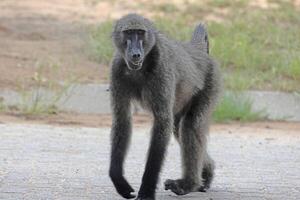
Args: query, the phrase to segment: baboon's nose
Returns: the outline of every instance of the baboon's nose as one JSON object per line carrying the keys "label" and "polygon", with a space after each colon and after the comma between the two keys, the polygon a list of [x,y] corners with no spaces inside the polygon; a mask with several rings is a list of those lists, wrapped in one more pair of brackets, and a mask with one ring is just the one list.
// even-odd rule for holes
{"label": "baboon's nose", "polygon": [[139,59],[141,56],[141,54],[139,53],[135,53],[131,56],[135,59]]}

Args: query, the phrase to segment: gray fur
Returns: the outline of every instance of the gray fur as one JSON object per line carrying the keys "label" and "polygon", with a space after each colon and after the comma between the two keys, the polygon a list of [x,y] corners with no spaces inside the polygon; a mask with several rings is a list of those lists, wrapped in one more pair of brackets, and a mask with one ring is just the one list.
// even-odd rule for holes
{"label": "gray fur", "polygon": [[[164,156],[171,132],[173,132],[181,147],[183,171],[182,178],[177,180],[167,180],[164,187],[179,195],[195,191],[204,191],[209,187],[213,177],[214,163],[207,153],[206,143],[211,115],[213,109],[217,101],[220,90],[220,79],[218,66],[208,54],[208,42],[206,29],[201,24],[197,27],[190,42],[178,42],[168,38],[158,31],[150,21],[136,14],[130,14],[117,21],[113,34],[113,40],[116,50],[112,63],[110,88],[113,116],[113,123],[111,133],[112,147],[110,169],[109,174],[119,194],[126,198],[134,198],[133,190],[124,177],[123,164],[131,134],[131,117],[130,106],[133,101],[137,101],[152,113],[154,119],[151,133],[152,137],[148,154],[148,158],[137,200],[155,200],[155,191]],[[132,50],[128,48],[124,42],[124,30],[144,30],[143,49],[145,55],[142,59],[142,68],[135,68],[127,56]]]}

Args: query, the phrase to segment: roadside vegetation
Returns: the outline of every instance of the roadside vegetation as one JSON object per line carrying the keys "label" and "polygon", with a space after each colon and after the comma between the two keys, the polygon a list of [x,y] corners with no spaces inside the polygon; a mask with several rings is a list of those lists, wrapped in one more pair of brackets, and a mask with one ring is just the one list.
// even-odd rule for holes
{"label": "roadside vegetation", "polygon": [[[300,42],[299,38],[300,28],[300,7],[295,7],[292,1],[271,0],[264,3],[257,0],[214,0],[194,1],[186,0],[170,1],[160,0],[155,2],[149,1],[121,2],[126,4],[123,9],[136,10],[154,20],[157,28],[172,38],[184,41],[190,40],[194,27],[201,21],[206,23],[210,38],[210,54],[219,61],[224,78],[224,89],[235,92],[225,93],[213,115],[214,121],[218,122],[239,121],[255,121],[267,119],[264,111],[252,112],[252,102],[239,94],[242,90],[275,90],[300,93]],[[58,76],[61,69],[61,65],[51,62],[39,64],[33,78],[34,82],[31,90],[23,87],[21,81],[18,91],[21,95],[20,103],[13,107],[7,107],[0,98],[0,112],[11,112],[29,116],[54,114],[58,112],[57,104],[67,97],[70,86],[77,81],[72,75],[61,83],[46,78],[51,73]],[[103,79],[108,80],[108,67],[113,55],[113,47],[111,41],[111,33],[115,17],[111,17],[101,23],[90,28],[87,43],[88,56],[102,66],[106,66]],[[101,2],[106,1],[113,5],[121,3],[117,0],[86,0],[90,5],[95,6]],[[45,90],[52,91],[52,95],[45,94]]]}
{"label": "roadside vegetation", "polygon": [[45,77],[50,73],[54,76],[59,76],[61,68],[59,64],[52,61],[48,61],[50,62],[37,63],[36,71],[33,77],[33,81],[32,85],[30,89],[26,88],[22,82],[27,80],[22,80],[19,82],[19,86],[17,90],[16,90],[20,96],[16,105],[5,105],[2,98],[2,101],[0,98],[0,112],[6,112],[11,113],[17,115],[28,116],[32,117],[33,116],[50,115],[57,114],[59,111],[57,105],[67,100],[71,92],[71,88],[72,84],[76,82],[76,78],[71,76],[67,78],[64,82],[58,82]]}
{"label": "roadside vegetation", "polygon": [[[205,20],[210,36],[210,46],[211,54],[219,61],[224,77],[225,90],[236,91],[233,93],[226,93],[222,99],[213,115],[214,121],[218,122],[239,121],[256,121],[268,118],[263,111],[257,112],[253,112],[251,108],[252,102],[248,99],[242,97],[238,92],[250,89],[259,90],[277,90],[291,92],[300,92],[300,42],[299,38],[300,28],[300,20],[299,9],[294,6],[292,1],[269,1],[264,5],[255,5],[257,1],[243,0],[228,1],[224,0],[209,0],[204,3],[186,3],[184,7],[172,3],[145,3],[143,8],[153,15],[153,19],[157,28],[172,38],[185,41],[190,40],[194,27],[201,20]],[[113,20],[110,19],[91,29],[89,43],[93,59],[100,63],[108,65],[113,53],[112,45],[110,35],[113,28]]]}
{"label": "roadside vegetation", "polygon": [[[180,8],[174,4],[156,4],[146,3],[145,7],[157,14],[153,18],[157,27],[171,37],[177,39],[186,41],[190,39],[195,25],[201,20],[206,21],[210,36],[210,43],[211,53],[220,63],[224,76],[226,89],[235,90],[255,89],[264,90],[299,91],[300,79],[300,42],[299,38],[300,28],[300,20],[299,9],[292,5],[292,1],[271,1],[265,8],[250,4],[256,1],[238,0],[234,1],[216,0],[209,0],[205,4],[197,3],[187,3],[184,8]],[[113,51],[110,36],[113,24],[112,20],[108,20],[96,27],[92,28],[90,36],[90,48],[94,59],[99,62],[107,65],[112,57]],[[159,15],[163,12],[163,16]]]}
{"label": "roadside vegetation", "polygon": [[213,119],[215,122],[219,122],[224,123],[233,121],[248,122],[259,121],[268,119],[267,118],[267,116],[264,110],[259,111],[255,113],[252,109],[252,103],[249,99],[237,92],[232,93],[231,91],[231,93],[227,93],[223,95],[223,97],[215,110],[213,114]]}

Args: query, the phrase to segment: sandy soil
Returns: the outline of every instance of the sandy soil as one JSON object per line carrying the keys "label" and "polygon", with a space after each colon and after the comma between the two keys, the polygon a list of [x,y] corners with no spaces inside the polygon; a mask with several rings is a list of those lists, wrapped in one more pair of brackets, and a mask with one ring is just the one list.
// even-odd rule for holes
{"label": "sandy soil", "polygon": [[[176,5],[178,9],[184,9],[188,2],[192,3],[196,0],[162,0],[151,2],[144,0],[131,1],[125,0],[117,0],[113,1],[105,0],[65,0],[61,1],[57,0],[50,1],[42,0],[28,0],[24,1],[14,0],[0,0],[0,87],[14,89],[21,86],[26,87],[34,84],[34,77],[39,67],[44,66],[48,67],[55,66],[59,67],[59,73],[51,73],[51,69],[45,70],[44,74],[46,79],[64,81],[72,77],[81,82],[102,82],[107,81],[107,74],[108,66],[104,66],[97,63],[91,59],[87,52],[88,29],[91,24],[96,24],[109,19],[115,19],[125,14],[132,12],[140,13],[149,17],[156,15],[164,15],[164,13],[156,10],[151,9],[151,6],[165,3]],[[218,21],[228,10],[224,10],[216,8],[216,11],[203,16],[206,21],[213,20]],[[254,0],[250,6],[258,6],[266,9],[275,5],[265,0]],[[300,5],[298,0],[294,1],[295,6]],[[204,0],[201,4],[205,4]]]}
{"label": "sandy soil", "polygon": [[[112,119],[110,115],[83,114],[75,113],[59,113],[54,115],[36,116],[11,113],[2,113],[0,116],[0,123],[10,123],[33,124],[48,124],[62,126],[75,126],[98,127],[110,127]],[[134,115],[133,120],[135,126],[146,126],[150,124],[151,120],[150,116],[144,115]]]}
{"label": "sandy soil", "polygon": [[[111,127],[111,115],[99,115],[67,113],[61,113],[56,115],[38,116],[29,116],[13,114],[9,113],[7,114],[3,113],[5,114],[0,114],[0,123],[34,124],[46,124],[59,126],[92,127]],[[236,132],[241,134],[245,133],[265,135],[266,137],[273,136],[276,134],[294,134],[299,135],[300,131],[300,123],[286,122],[275,122],[265,121],[267,122],[244,123],[240,123],[236,122],[224,124],[212,124],[211,128],[211,132],[225,132],[229,134]],[[152,119],[146,115],[133,115],[133,125],[135,128],[144,127],[150,127]]]}
{"label": "sandy soil", "polygon": [[52,80],[66,80],[72,75],[76,76],[80,82],[100,82],[103,78],[103,72],[105,67],[91,60],[85,50],[85,44],[89,24],[93,23],[97,23],[101,21],[101,16],[94,13],[100,13],[90,5],[86,4],[84,0],[45,1],[33,0],[22,1],[14,0],[2,0],[0,3],[0,67],[0,88],[13,88],[33,84],[34,75],[40,66],[45,66],[50,68],[54,65],[59,67],[60,72],[53,74],[46,74],[46,77]]}
{"label": "sandy soil", "polygon": [[[0,0],[0,7],[0,88],[7,88],[14,89],[33,85],[36,73],[41,66],[44,66],[43,76],[48,80],[59,81],[65,81],[75,77],[76,81],[85,83],[102,82],[107,81],[107,74],[108,66],[104,66],[97,63],[91,59],[87,48],[88,32],[90,25],[100,23],[108,19],[115,19],[127,13],[134,12],[138,12],[150,16],[150,12],[144,12],[145,8],[141,6],[146,0],[129,1],[67,0],[60,1],[58,0],[49,1],[43,0],[28,0],[24,1],[14,0]],[[59,67],[59,73],[53,73],[52,66]],[[176,0],[176,4],[182,2],[181,0]],[[167,1],[161,0],[162,4]]]}

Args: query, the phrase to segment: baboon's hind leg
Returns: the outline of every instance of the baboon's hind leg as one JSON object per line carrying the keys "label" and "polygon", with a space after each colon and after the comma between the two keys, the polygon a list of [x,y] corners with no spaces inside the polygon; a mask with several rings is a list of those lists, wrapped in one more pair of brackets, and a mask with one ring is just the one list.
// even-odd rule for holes
{"label": "baboon's hind leg", "polygon": [[206,192],[207,189],[209,189],[213,179],[214,175],[215,164],[211,157],[206,153],[206,154],[202,171],[202,187],[199,188],[199,191],[202,192]]}
{"label": "baboon's hind leg", "polygon": [[[206,188],[208,188],[211,181],[213,165],[208,158],[206,151],[206,137],[208,129],[208,116],[206,116],[205,107],[202,103],[198,98],[194,98],[191,103],[191,106],[182,120],[180,134],[180,141],[183,171],[183,176],[181,179],[173,180],[168,179],[165,183],[165,189],[168,190],[169,189],[173,192],[178,195],[183,195],[195,191],[202,191]],[[202,177],[203,175],[204,185],[202,185]],[[204,169],[203,174],[202,169]]]}
{"label": "baboon's hind leg", "polygon": [[173,132],[176,140],[179,142],[180,132],[179,134],[180,130],[180,126],[181,122],[180,124],[182,117],[182,113],[179,113],[174,116],[174,121]]}

